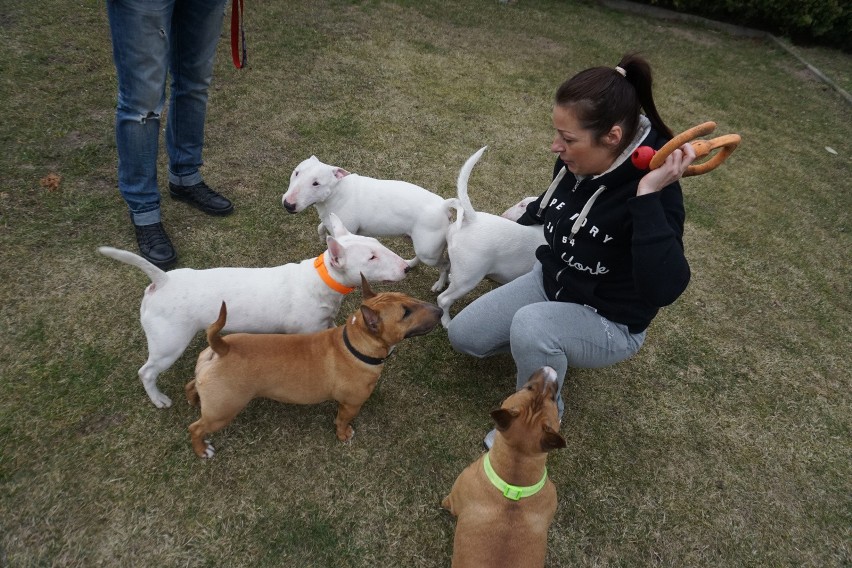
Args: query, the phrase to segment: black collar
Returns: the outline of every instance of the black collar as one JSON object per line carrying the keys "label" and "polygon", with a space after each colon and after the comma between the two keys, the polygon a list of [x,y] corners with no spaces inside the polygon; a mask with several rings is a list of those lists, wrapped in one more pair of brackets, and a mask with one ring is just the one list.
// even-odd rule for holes
{"label": "black collar", "polygon": [[344,324],[343,335],[343,341],[348,350],[358,359],[366,364],[375,365],[383,364],[385,358],[377,358],[366,355],[356,350],[349,340],[346,327]]}

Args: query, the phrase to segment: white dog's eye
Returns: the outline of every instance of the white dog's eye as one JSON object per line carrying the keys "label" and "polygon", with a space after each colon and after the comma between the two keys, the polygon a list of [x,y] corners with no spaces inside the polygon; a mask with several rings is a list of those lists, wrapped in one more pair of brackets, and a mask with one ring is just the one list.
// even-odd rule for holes
{"label": "white dog's eye", "polygon": [[311,184],[314,186],[318,186],[320,185],[318,181],[315,181]]}
{"label": "white dog's eye", "polygon": [[371,260],[375,260],[377,259],[376,255],[373,254],[369,259],[369,260],[373,261]]}

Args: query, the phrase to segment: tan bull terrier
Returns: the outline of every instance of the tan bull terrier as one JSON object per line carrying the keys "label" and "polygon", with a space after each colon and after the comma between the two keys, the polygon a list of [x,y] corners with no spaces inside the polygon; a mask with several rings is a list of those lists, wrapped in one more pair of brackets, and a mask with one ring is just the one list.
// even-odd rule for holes
{"label": "tan bull terrier", "polygon": [[507,398],[500,408],[490,413],[496,424],[497,433],[492,449],[461,472],[441,506],[457,517],[452,564],[453,568],[531,568],[544,566],[547,543],[547,532],[556,510],[557,498],[555,486],[547,477],[546,462],[548,451],[565,447],[565,441],[558,433],[559,421],[556,400],[557,384],[555,371],[549,367],[543,367],[534,373],[522,389]]}
{"label": "tan bull terrier", "polygon": [[293,404],[315,404],[329,400],[337,400],[336,435],[342,441],[349,441],[355,432],[350,424],[374,390],[382,370],[384,361],[395,345],[404,339],[428,333],[439,323],[442,312],[437,306],[394,292],[373,294],[366,279],[362,278],[363,304],[340,326],[311,334],[232,334],[222,337],[218,332],[225,326],[227,311],[223,301],[218,320],[207,328],[209,346],[199,356],[195,371],[195,378],[186,385],[187,400],[192,404],[201,406],[201,418],[189,427],[193,449],[200,458],[213,457],[214,449],[204,437],[227,426],[252,399],[262,397]]}

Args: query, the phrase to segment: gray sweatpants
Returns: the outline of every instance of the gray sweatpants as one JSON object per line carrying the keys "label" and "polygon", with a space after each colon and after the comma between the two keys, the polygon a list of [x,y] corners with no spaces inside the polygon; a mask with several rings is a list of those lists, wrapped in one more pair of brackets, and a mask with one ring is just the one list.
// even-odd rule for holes
{"label": "gray sweatpants", "polygon": [[517,389],[523,386],[534,372],[545,365],[556,369],[559,382],[558,404],[560,418],[564,409],[561,390],[568,368],[598,368],[615,364],[634,355],[644,343],[646,331],[631,335],[626,325],[615,323],[597,314],[595,310],[584,305],[562,302],[549,301],[543,289],[541,264],[537,262],[531,272],[493,290],[475,300],[452,319],[448,329],[450,343],[457,351],[481,358],[510,350],[517,367]]}

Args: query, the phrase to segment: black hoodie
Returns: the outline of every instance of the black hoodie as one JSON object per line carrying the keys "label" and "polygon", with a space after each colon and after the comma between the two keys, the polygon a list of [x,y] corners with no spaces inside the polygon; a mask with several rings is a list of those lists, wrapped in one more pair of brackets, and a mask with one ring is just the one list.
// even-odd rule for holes
{"label": "black hoodie", "polygon": [[[626,153],[626,159],[602,175],[577,179],[569,170],[553,192],[540,220],[538,215],[543,195],[530,205],[518,222],[525,225],[543,224],[547,244],[537,248],[536,255],[543,268],[545,290],[551,300],[588,305],[609,320],[627,325],[632,334],[646,329],[660,307],[673,303],[686,288],[690,278],[690,268],[684,255],[682,239],[685,215],[680,184],[676,182],[653,194],[636,196],[639,180],[648,172],[637,170]],[[652,128],[641,144],[658,149],[667,141]],[[601,187],[577,233],[571,238],[572,226],[584,207]],[[554,170],[554,179],[565,164],[558,158]]]}

